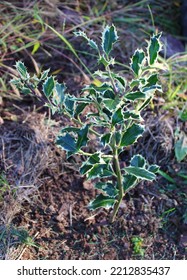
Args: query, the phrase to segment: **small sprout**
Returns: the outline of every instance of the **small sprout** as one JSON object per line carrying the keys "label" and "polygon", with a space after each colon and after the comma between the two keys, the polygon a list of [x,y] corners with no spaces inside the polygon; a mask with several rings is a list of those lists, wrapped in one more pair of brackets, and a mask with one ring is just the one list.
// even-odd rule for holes
{"label": "small sprout", "polygon": [[[88,37],[84,32],[80,31],[76,32],[76,36],[80,36],[85,39],[91,48],[98,53],[98,63],[105,67],[104,71],[98,70],[94,73],[95,82],[82,89],[84,93],[77,97],[71,95],[66,92],[66,86],[57,82],[53,76],[48,76],[50,70],[46,70],[38,77],[29,75],[26,68],[22,62],[17,62],[16,67],[19,74],[19,78],[12,80],[13,83],[26,94],[34,94],[38,87],[42,88],[46,106],[50,107],[53,113],[58,113],[63,114],[70,120],[73,125],[64,127],[59,134],[56,141],[57,146],[66,151],[67,158],[75,154],[85,156],[80,168],[79,173],[95,183],[95,188],[101,192],[88,206],[91,211],[101,207],[113,209],[110,222],[114,222],[117,213],[122,200],[126,193],[137,185],[140,181],[145,180],[152,181],[156,179],[157,165],[149,165],[145,158],[137,154],[132,157],[129,164],[127,162],[124,168],[120,168],[120,154],[127,148],[135,143],[142,135],[145,129],[141,112],[151,101],[156,90],[162,90],[158,79],[157,69],[155,67],[159,51],[161,50],[160,38],[161,34],[153,35],[150,39],[147,49],[137,49],[131,59],[130,68],[135,77],[130,81],[126,80],[123,76],[111,70],[115,63],[115,59],[110,56],[114,46],[118,39],[117,31],[114,25],[107,26],[102,33],[100,45]],[[134,252],[142,254],[141,243],[142,242],[139,238],[137,242],[134,238]],[[92,152],[88,153],[87,147],[94,136],[96,144],[92,149]],[[87,113],[83,113],[86,107]]]}

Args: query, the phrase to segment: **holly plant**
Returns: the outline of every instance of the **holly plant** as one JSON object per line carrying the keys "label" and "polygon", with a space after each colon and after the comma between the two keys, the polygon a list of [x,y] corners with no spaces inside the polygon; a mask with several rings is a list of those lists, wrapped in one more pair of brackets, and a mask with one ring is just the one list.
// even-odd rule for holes
{"label": "holly plant", "polygon": [[[111,55],[115,43],[119,41],[115,25],[107,26],[102,32],[101,45],[88,37],[82,30],[75,33],[76,36],[80,36],[87,41],[89,48],[98,55],[98,64],[102,70],[97,70],[93,75],[99,83],[91,83],[83,88],[82,91],[78,97],[69,94],[65,85],[58,82],[54,76],[49,75],[49,70],[43,71],[39,77],[35,75],[31,77],[24,64],[20,60],[16,64],[16,68],[20,76],[10,81],[14,84],[25,94],[38,96],[38,89],[42,89],[42,94],[39,99],[45,100],[45,105],[51,109],[53,114],[56,113],[62,114],[69,118],[71,124],[62,128],[56,140],[57,146],[66,151],[67,159],[75,154],[81,156],[82,160],[82,164],[80,167],[80,173],[88,180],[92,180],[94,184],[95,188],[99,190],[98,194],[94,200],[89,203],[89,209],[94,210],[100,207],[108,208],[112,208],[111,222],[114,221],[123,198],[126,193],[137,185],[140,181],[145,180],[151,181],[155,180],[158,169],[158,165],[149,165],[145,158],[139,154],[134,155],[131,159],[129,163],[125,162],[120,168],[120,159],[123,152],[136,142],[139,137],[141,137],[145,129],[141,113],[151,101],[156,91],[161,91],[161,87],[158,82],[158,76],[156,66],[158,54],[161,49],[161,45],[160,40],[161,34],[156,34],[151,37],[145,49],[137,49],[131,58],[129,70],[131,72],[132,80],[127,80],[121,75],[114,71],[115,60]],[[92,142],[92,149],[89,148]]]}

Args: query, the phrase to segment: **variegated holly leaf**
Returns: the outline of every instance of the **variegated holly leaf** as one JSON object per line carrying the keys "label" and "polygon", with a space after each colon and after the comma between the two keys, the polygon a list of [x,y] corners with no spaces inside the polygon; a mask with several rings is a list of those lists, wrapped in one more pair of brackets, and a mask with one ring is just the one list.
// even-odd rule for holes
{"label": "variegated holly leaf", "polygon": [[126,192],[133,188],[137,185],[138,181],[137,177],[133,175],[129,174],[125,174],[123,177],[123,186],[124,192]]}
{"label": "variegated holly leaf", "polygon": [[132,126],[131,126],[122,134],[121,143],[120,141],[120,146],[123,147],[131,145],[136,142],[139,137],[142,136],[142,135],[144,131],[144,126],[143,126],[139,124],[133,123]]}
{"label": "variegated holly leaf", "polygon": [[27,72],[27,68],[25,66],[23,62],[19,61],[17,61],[15,67],[16,65],[16,70],[17,70],[22,80],[28,80],[30,77],[29,73]]}
{"label": "variegated holly leaf", "polygon": [[84,40],[85,38],[87,42],[90,47],[98,51],[99,49],[97,43],[93,40],[89,38],[88,37],[85,32],[81,31],[76,31],[78,32],[74,32],[74,33],[76,37],[80,36],[84,38]]}
{"label": "variegated holly leaf", "polygon": [[106,209],[113,208],[114,205],[116,201],[115,198],[111,198],[110,196],[106,196],[102,194],[99,194],[94,200],[89,203],[88,208],[91,210],[95,210],[102,207]]}
{"label": "variegated holly leaf", "polygon": [[118,194],[119,190],[116,187],[116,183],[111,182],[113,181],[109,181],[107,182],[98,182],[95,184],[95,188],[103,191],[105,195],[109,196],[110,197],[115,198]]}
{"label": "variegated holly leaf", "polygon": [[125,167],[124,169],[127,173],[136,177],[140,179],[146,180],[150,181],[155,180],[156,177],[154,173],[147,170],[145,168],[133,166],[128,166],[130,167]]}
{"label": "variegated holly leaf", "polygon": [[150,65],[152,65],[156,62],[158,57],[158,53],[161,51],[162,47],[161,40],[160,42],[161,33],[159,33],[156,35],[154,34],[150,39],[147,50],[148,50],[148,61]]}
{"label": "variegated holly leaf", "polygon": [[54,87],[55,87],[55,81],[53,76],[51,76],[47,78],[43,84],[43,91],[46,97],[48,98],[52,95]]}
{"label": "variegated holly leaf", "polygon": [[118,38],[117,32],[115,26],[113,25],[111,26],[106,26],[102,34],[102,48],[104,52],[107,56],[109,55],[113,47],[113,44],[117,42]]}
{"label": "variegated holly leaf", "polygon": [[137,76],[139,76],[139,75],[141,72],[143,65],[144,67],[145,59],[145,54],[143,50],[142,49],[138,49],[134,52],[134,56],[133,54],[130,65],[132,69]]}

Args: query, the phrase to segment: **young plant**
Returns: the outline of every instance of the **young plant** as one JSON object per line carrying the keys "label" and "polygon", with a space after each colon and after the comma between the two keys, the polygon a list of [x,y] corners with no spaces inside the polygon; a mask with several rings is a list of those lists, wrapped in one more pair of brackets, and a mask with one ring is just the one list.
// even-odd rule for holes
{"label": "young plant", "polygon": [[144,256],[145,250],[141,247],[143,247],[143,240],[142,238],[137,236],[138,237],[132,237],[131,240],[133,247],[133,251],[135,255],[140,255],[142,257]]}
{"label": "young plant", "polygon": [[[151,101],[156,90],[161,91],[161,87],[158,83],[158,78],[155,66],[158,54],[161,48],[160,38],[161,34],[157,34],[152,36],[145,51],[142,49],[137,49],[133,55],[130,64],[130,68],[134,78],[128,82],[124,77],[113,71],[115,60],[111,55],[114,44],[119,40],[115,26],[111,25],[106,27],[102,33],[101,46],[87,36],[83,31],[77,31],[74,35],[83,37],[91,48],[98,54],[98,63],[104,70],[98,70],[93,75],[101,81],[100,85],[91,84],[83,88],[82,92],[78,98],[67,93],[65,84],[60,84],[53,76],[49,76],[49,70],[43,71],[40,77],[34,76],[31,78],[24,64],[18,60],[16,67],[20,77],[11,81],[25,94],[35,94],[39,86],[42,86],[43,96],[46,100],[46,106],[52,109],[52,113],[57,112],[66,116],[74,124],[63,127],[57,138],[56,143],[61,149],[65,150],[68,158],[73,155],[77,154],[84,157],[82,164],[80,168],[80,173],[88,179],[94,181],[96,189],[100,190],[100,194],[92,201],[88,205],[89,209],[94,210],[100,207],[109,208],[113,208],[111,222],[114,221],[121,202],[125,194],[142,180],[152,181],[156,178],[155,174],[158,169],[158,165],[149,165],[145,158],[138,154],[134,155],[131,159],[129,165],[125,164],[120,168],[120,157],[125,149],[134,144],[143,133],[145,129],[141,112]],[[90,140],[95,136],[95,152],[89,152],[88,148]]]}

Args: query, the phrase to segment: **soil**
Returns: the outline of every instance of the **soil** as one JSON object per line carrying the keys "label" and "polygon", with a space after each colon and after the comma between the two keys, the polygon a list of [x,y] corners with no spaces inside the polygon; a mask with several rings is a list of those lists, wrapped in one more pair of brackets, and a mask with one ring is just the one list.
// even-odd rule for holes
{"label": "soil", "polygon": [[[11,207],[10,199],[19,205],[6,227],[26,230],[32,240],[32,245],[24,241],[21,246],[17,236],[12,235],[8,253],[4,254],[10,259],[35,260],[41,259],[66,260],[93,260],[98,259],[111,260],[122,259],[126,260],[131,259],[186,259],[187,231],[187,222],[184,218],[186,211],[186,202],[184,198],[186,194],[186,187],[176,176],[176,185],[171,185],[159,175],[157,180],[151,183],[145,182],[129,192],[124,198],[115,222],[111,225],[109,218],[111,210],[99,210],[92,212],[87,209],[88,202],[93,199],[97,193],[91,182],[80,176],[77,170],[81,159],[75,156],[66,161],[65,152],[59,150],[53,143],[55,135],[64,121],[57,118],[53,120],[55,125],[47,129],[45,123],[46,117],[44,112],[28,112],[28,107],[22,109],[22,113],[15,112],[18,121],[5,120],[1,127],[2,143],[0,149],[3,163],[1,167],[14,190],[17,182],[16,195],[12,196],[9,191],[4,194],[4,204],[0,206],[5,210],[5,205]],[[147,111],[148,116],[146,121],[149,128],[142,139],[126,154],[127,158],[134,151],[145,154],[145,145],[142,149],[142,143],[147,143],[146,154],[151,161],[160,158],[161,168],[165,170],[166,162],[170,159],[170,169],[177,173],[180,169],[187,167],[185,163],[180,165],[175,162],[172,149],[163,149],[163,141],[154,140],[154,131],[158,127],[153,116],[154,126],[151,120],[151,114]],[[135,250],[134,236],[141,240],[139,251]],[[165,138],[168,132],[165,126],[159,125],[160,132]],[[150,144],[157,151],[154,155],[150,153]],[[28,157],[33,159],[27,167]],[[22,164],[20,159],[18,151],[22,154]],[[4,215],[6,221],[9,210]],[[4,158],[2,153],[4,148]]]}

